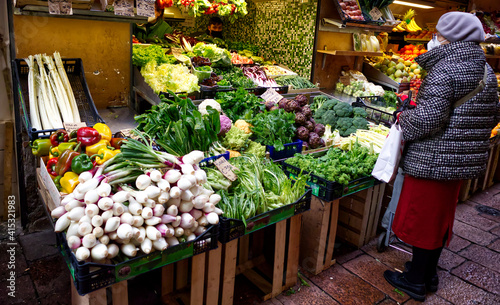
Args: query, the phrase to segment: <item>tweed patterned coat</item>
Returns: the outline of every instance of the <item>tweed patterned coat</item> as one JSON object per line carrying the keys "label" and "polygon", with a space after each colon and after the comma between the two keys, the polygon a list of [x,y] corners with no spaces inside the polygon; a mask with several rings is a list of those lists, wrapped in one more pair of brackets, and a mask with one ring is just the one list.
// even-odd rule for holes
{"label": "tweed patterned coat", "polygon": [[488,155],[489,140],[491,129],[500,121],[500,109],[497,91],[497,81],[492,68],[488,65],[488,78],[485,88],[477,95],[454,110],[452,105],[461,98],[475,89],[484,76],[484,70],[486,61],[484,53],[478,43],[458,41],[438,47],[416,58],[418,64],[428,71],[428,75],[422,84],[417,97],[417,108],[401,112],[399,120],[406,144],[404,154],[403,168],[406,174],[419,178],[438,180],[454,180],[475,178],[485,172]]}

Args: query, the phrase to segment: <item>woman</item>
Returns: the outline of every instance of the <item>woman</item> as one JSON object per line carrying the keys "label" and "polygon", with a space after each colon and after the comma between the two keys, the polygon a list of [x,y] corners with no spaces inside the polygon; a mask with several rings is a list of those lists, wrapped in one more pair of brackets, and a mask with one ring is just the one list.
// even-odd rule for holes
{"label": "woman", "polygon": [[[405,143],[403,166],[405,177],[392,229],[400,239],[413,246],[413,261],[405,263],[405,272],[384,271],[384,276],[389,283],[419,301],[425,301],[426,291],[436,292],[438,283],[437,266],[443,247],[449,242],[452,232],[455,211],[461,180],[476,178],[486,171],[490,132],[500,119],[496,77],[492,69],[486,62],[485,55],[478,43],[484,41],[485,35],[479,20],[473,14],[458,12],[445,13],[440,19],[436,27],[438,34],[434,43],[429,43],[430,51],[416,58],[417,63],[429,72],[421,87],[417,99],[418,106],[414,109],[396,110]],[[456,108],[456,103],[463,98],[465,102]],[[483,79],[484,88],[478,86]]]}

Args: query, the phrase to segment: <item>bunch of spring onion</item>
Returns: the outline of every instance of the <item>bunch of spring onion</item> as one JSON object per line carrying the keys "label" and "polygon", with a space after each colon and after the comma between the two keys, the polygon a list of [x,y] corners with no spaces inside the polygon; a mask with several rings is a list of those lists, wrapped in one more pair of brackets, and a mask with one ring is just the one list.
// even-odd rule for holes
{"label": "bunch of spring onion", "polygon": [[32,127],[37,130],[61,128],[64,122],[80,122],[80,117],[75,98],[59,53],[55,51],[53,58],[44,54],[30,55],[25,60],[29,68],[28,75],[28,85],[30,118]]}
{"label": "bunch of spring onion", "polygon": [[[221,199],[219,195],[201,186],[206,182],[207,174],[196,165],[205,155],[200,151],[194,151],[178,159],[165,153],[153,152],[145,152],[143,157],[156,155],[158,161],[165,165],[165,174],[154,168],[148,168],[135,178],[132,184],[119,183],[113,188],[108,181],[118,174],[103,175],[104,164],[94,172],[82,172],[79,177],[79,185],[61,201],[61,205],[52,211],[52,217],[56,218],[55,232],[66,232],[68,246],[74,253],[77,260],[104,263],[114,259],[121,253],[126,257],[133,257],[140,253],[148,254],[155,250],[162,251],[183,242],[194,240],[207,230],[207,226],[217,224],[222,213],[216,206]],[[147,145],[128,140],[127,145],[133,144],[142,149]],[[124,177],[114,178],[114,182],[125,179]]]}

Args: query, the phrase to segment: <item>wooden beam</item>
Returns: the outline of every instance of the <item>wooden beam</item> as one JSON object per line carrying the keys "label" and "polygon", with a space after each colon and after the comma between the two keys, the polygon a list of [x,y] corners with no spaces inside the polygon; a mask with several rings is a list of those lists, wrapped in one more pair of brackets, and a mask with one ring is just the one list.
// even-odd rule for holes
{"label": "wooden beam", "polygon": [[224,260],[224,266],[222,294],[222,305],[228,305],[233,304],[234,291],[235,275],[236,263],[236,259],[238,247],[238,239],[235,239],[226,244],[225,243]]}
{"label": "wooden beam", "polygon": [[191,287],[190,304],[193,305],[204,305],[204,287],[205,271],[205,267],[206,253],[202,253],[192,257]]}
{"label": "wooden beam", "polygon": [[168,294],[173,292],[174,290],[174,265],[173,263],[162,267],[161,273],[162,271],[162,290],[161,292],[162,298]]}
{"label": "wooden beam", "polygon": [[83,296],[79,295],[74,285],[73,279],[71,276],[71,304],[74,305],[107,305],[106,288],[103,288],[89,293]]}
{"label": "wooden beam", "polygon": [[180,290],[187,286],[188,282],[189,259],[189,258],[187,258],[177,262],[176,279],[176,285],[175,290]]}
{"label": "wooden beam", "polygon": [[207,291],[206,296],[206,305],[217,305],[219,300],[220,276],[221,268],[222,264],[221,257],[222,249],[222,245],[219,241],[218,248],[208,252],[208,261],[207,282],[206,287]]}
{"label": "wooden beam", "polygon": [[111,286],[112,294],[112,304],[115,305],[128,305],[128,283],[126,280],[117,283]]}
{"label": "wooden beam", "polygon": [[275,242],[274,264],[273,277],[271,297],[275,297],[282,292],[283,281],[284,261],[285,257],[286,235],[286,220],[284,220],[276,223]]}
{"label": "wooden beam", "polygon": [[302,223],[302,214],[294,216],[290,218],[290,229],[288,247],[288,254],[286,266],[286,274],[285,287],[286,289],[293,286],[297,283],[298,271],[299,256],[300,248],[300,235]]}
{"label": "wooden beam", "polygon": [[332,260],[336,235],[338,219],[339,211],[339,199],[330,202],[331,206],[330,210],[331,210],[330,216],[329,231],[329,235],[328,242],[326,250],[325,261],[323,268],[324,270],[329,268],[332,264]]}

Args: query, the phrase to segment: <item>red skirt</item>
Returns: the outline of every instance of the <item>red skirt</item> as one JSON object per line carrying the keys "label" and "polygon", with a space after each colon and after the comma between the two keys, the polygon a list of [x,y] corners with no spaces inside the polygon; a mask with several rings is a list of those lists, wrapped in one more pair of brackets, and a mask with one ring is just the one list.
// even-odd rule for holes
{"label": "red skirt", "polygon": [[406,243],[416,247],[431,250],[439,248],[449,244],[452,233],[455,211],[458,199],[461,184],[461,180],[445,181],[421,179],[406,175],[403,184],[399,201],[393,222],[392,229],[396,236]]}

